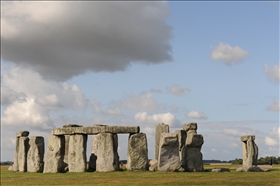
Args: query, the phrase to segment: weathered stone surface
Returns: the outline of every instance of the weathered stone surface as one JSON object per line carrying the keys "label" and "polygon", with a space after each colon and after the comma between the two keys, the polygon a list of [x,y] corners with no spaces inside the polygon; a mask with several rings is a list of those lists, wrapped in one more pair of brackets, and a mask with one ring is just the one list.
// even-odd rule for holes
{"label": "weathered stone surface", "polygon": [[184,130],[187,132],[190,130],[195,130],[196,132],[197,128],[197,123],[193,122],[189,122],[189,123],[184,124],[183,129]]}
{"label": "weathered stone surface", "polygon": [[16,137],[27,137],[29,135],[29,131],[19,131],[16,133]]}
{"label": "weathered stone surface", "polygon": [[230,169],[226,168],[216,168],[212,169],[212,172],[230,172]]}
{"label": "weathered stone surface", "polygon": [[105,133],[101,133],[96,135],[97,144],[96,157],[97,155],[96,166],[96,171],[105,172],[119,170],[119,158],[117,150],[118,146],[118,139],[117,134]]}
{"label": "weathered stone surface", "polygon": [[19,145],[19,137],[16,137],[16,146],[14,154],[14,158],[13,169],[15,171],[19,171],[18,161],[18,157]]}
{"label": "weathered stone surface", "polygon": [[203,172],[204,170],[202,157],[202,153],[199,151],[202,149],[195,147],[187,146],[185,150],[185,157],[186,155],[185,164],[185,171],[194,172]]}
{"label": "weathered stone surface", "polygon": [[29,138],[27,137],[19,137],[19,142],[18,159],[18,168],[20,172],[26,172],[27,170],[27,155],[29,148]]}
{"label": "weathered stone surface", "polygon": [[159,154],[159,145],[162,132],[163,133],[169,133],[169,125],[167,124],[161,123],[163,124],[160,124],[156,126],[155,137],[155,158],[157,161]]}
{"label": "weathered stone surface", "polygon": [[44,156],[44,138],[41,136],[31,136],[29,142],[29,150],[27,156],[27,172],[43,172],[44,164],[44,160],[43,162]]}
{"label": "weathered stone surface", "polygon": [[129,136],[128,143],[127,166],[126,164],[127,170],[147,170],[149,161],[148,160],[148,151],[146,134],[142,133],[138,133],[136,134],[132,134]]}
{"label": "weathered stone surface", "polygon": [[82,125],[74,124],[66,124],[62,126],[64,127],[62,128],[73,127],[84,127]]}
{"label": "weathered stone surface", "polygon": [[48,138],[48,146],[46,154],[46,156],[44,164],[44,173],[49,173],[64,172],[64,164],[63,160],[64,158],[65,142],[65,138],[64,136],[60,136],[50,135]]}
{"label": "weathered stone surface", "polygon": [[243,166],[238,168],[237,167],[236,172],[263,172],[265,171],[261,168],[257,166],[245,167],[244,168]]}
{"label": "weathered stone surface", "polygon": [[69,172],[85,172],[87,167],[86,151],[87,139],[87,135],[81,135],[78,134],[74,135],[70,135],[69,143],[68,156],[68,164]]}
{"label": "weathered stone surface", "polygon": [[191,133],[192,134],[187,134],[186,145],[184,152],[184,160],[185,158],[184,165],[185,171],[196,172],[200,172],[204,171],[203,162],[202,158],[201,147],[204,141],[203,140],[203,136],[199,134]]}
{"label": "weathered stone surface", "polygon": [[242,142],[244,142],[250,140],[255,140],[255,136],[253,135],[244,135],[246,136],[242,136],[240,137]]}
{"label": "weathered stone surface", "polygon": [[14,170],[13,165],[11,166],[9,166],[8,170],[11,171],[13,171]]}
{"label": "weathered stone surface", "polygon": [[65,146],[64,153],[64,157],[63,161],[64,163],[64,167],[68,167],[68,159],[69,145],[70,135],[64,135],[65,141],[64,139],[65,143],[64,148]]}
{"label": "weathered stone surface", "polygon": [[252,167],[253,165],[257,165],[258,149],[258,148],[254,141],[255,137],[256,136],[250,135],[248,136],[243,136],[241,137],[242,145],[242,152],[243,162],[242,166],[246,168]]}
{"label": "weathered stone surface", "polygon": [[156,160],[151,160],[149,163],[149,171],[157,171],[158,169],[158,161]]}
{"label": "weathered stone surface", "polygon": [[186,139],[186,144],[187,146],[196,147],[200,147],[202,146],[204,142],[203,137],[201,134],[188,134],[187,141]]}
{"label": "weathered stone surface", "polygon": [[139,126],[115,126],[99,125],[95,124],[97,125],[86,127],[71,127],[57,128],[52,130],[52,134],[55,135],[62,135],[85,134],[92,134],[92,135],[100,133],[115,133],[113,134],[122,133],[139,133],[140,129]]}
{"label": "weathered stone surface", "polygon": [[178,138],[179,146],[179,154],[181,165],[185,164],[184,163],[184,152],[186,141],[186,131],[182,130],[177,130],[173,132],[177,133],[176,134]]}
{"label": "weathered stone surface", "polygon": [[174,132],[172,133],[162,133],[161,136],[159,147],[158,167],[158,170],[163,171],[177,171],[180,169],[181,165],[179,153],[179,146],[178,137],[176,133]]}

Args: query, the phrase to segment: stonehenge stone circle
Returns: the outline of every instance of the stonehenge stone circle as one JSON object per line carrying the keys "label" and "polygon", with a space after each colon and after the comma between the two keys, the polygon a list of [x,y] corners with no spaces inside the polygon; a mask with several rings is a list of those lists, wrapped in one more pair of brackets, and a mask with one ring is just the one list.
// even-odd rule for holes
{"label": "stonehenge stone circle", "polygon": [[20,131],[16,133],[16,146],[14,156],[14,162],[12,167],[13,169],[13,171],[19,171],[18,157],[19,155],[19,138],[22,137],[27,137],[29,135],[29,131]]}
{"label": "stonehenge stone circle", "polygon": [[29,140],[29,148],[27,156],[27,172],[43,172],[44,164],[44,160],[43,162],[44,156],[44,149],[45,151],[44,142],[44,138],[41,136],[31,136]]}
{"label": "stonehenge stone circle", "polygon": [[147,139],[146,134],[141,133],[138,133],[134,134],[130,134],[129,136],[128,145],[127,164],[126,166],[127,170],[147,170],[149,161],[148,160],[148,154]]}
{"label": "stonehenge stone circle", "polygon": [[178,137],[175,131],[172,133],[162,133],[161,136],[159,146],[158,166],[158,170],[163,171],[177,171],[180,169],[181,165],[179,153],[179,146]]}
{"label": "stonehenge stone circle", "polygon": [[163,124],[156,125],[155,140],[155,158],[157,161],[159,154],[159,145],[162,132],[163,133],[169,133],[169,125],[162,123]]}
{"label": "stonehenge stone circle", "polygon": [[65,138],[64,136],[60,136],[50,135],[48,138],[48,146],[47,150],[46,155],[44,166],[44,173],[50,173],[63,172],[64,170],[64,162],[63,162],[65,150]]}
{"label": "stonehenge stone circle", "polygon": [[18,170],[21,172],[26,172],[27,170],[27,155],[29,148],[29,138],[27,137],[19,137],[19,141],[18,158]]}
{"label": "stonehenge stone circle", "polygon": [[87,168],[86,150],[87,140],[87,135],[75,134],[77,135],[70,135],[69,141],[68,158],[68,166],[69,172],[85,172]]}

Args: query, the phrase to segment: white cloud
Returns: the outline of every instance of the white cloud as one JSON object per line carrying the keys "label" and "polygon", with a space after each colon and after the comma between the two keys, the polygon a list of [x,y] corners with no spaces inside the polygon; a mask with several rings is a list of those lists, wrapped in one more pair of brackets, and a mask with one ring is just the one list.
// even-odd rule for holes
{"label": "white cloud", "polygon": [[155,111],[162,110],[166,107],[164,105],[157,103],[152,93],[142,93],[140,96],[132,95],[125,96],[125,98],[119,101],[112,102],[112,103],[116,108],[120,108],[132,110],[147,111]]}
{"label": "white cloud", "polygon": [[94,112],[100,114],[109,116],[116,115],[114,116],[119,116],[124,115],[121,111],[121,110],[117,108],[103,109],[102,109],[100,104],[99,102],[95,100],[91,100],[90,102],[91,104],[94,108]]}
{"label": "white cloud", "polygon": [[3,72],[2,77],[2,85],[4,88],[4,92],[6,92],[2,98],[2,102],[5,101],[6,107],[1,118],[2,124],[3,126],[25,128],[40,130],[49,130],[55,127],[54,123],[54,119],[51,114],[53,110],[57,115],[59,111],[65,112],[79,109],[85,109],[87,105],[87,101],[83,93],[77,85],[70,85],[66,83],[59,83],[45,80],[37,73],[32,70],[18,67],[12,67],[6,71]]}
{"label": "white cloud", "polygon": [[144,123],[156,125],[162,123],[169,124],[170,127],[180,127],[182,126],[182,122],[181,122],[172,114],[168,112],[169,113],[163,113],[150,115],[149,116],[147,112],[140,112],[135,114],[135,120],[139,122]]}
{"label": "white cloud", "polygon": [[167,87],[167,89],[170,93],[175,95],[184,97],[186,94],[186,92],[190,92],[191,90],[188,88],[182,88],[178,85],[173,85],[171,88]]}
{"label": "white cloud", "polygon": [[279,112],[280,110],[280,101],[278,100],[274,100],[272,104],[273,105],[271,105],[267,107],[266,106],[266,110],[272,111],[275,112]]}
{"label": "white cloud", "polygon": [[197,111],[192,111],[187,114],[186,115],[187,118],[200,119],[201,119],[205,120],[209,117],[204,114],[205,113],[200,113]]}
{"label": "white cloud", "polygon": [[242,132],[237,130],[231,129],[223,129],[223,131],[226,135],[230,135],[238,137],[248,134],[246,132]]}
{"label": "white cloud", "polygon": [[169,15],[169,7],[167,2],[154,2],[150,1],[140,2],[71,2],[67,1],[53,2],[24,2],[3,2],[1,9],[1,44],[2,60],[15,63],[22,66],[27,66],[38,72],[44,77],[63,81],[77,75],[90,71],[100,72],[101,71],[107,71],[111,72],[124,70],[133,63],[152,64],[157,64],[172,60],[171,52],[172,48],[170,42],[172,35],[172,28],[165,23]]}
{"label": "white cloud", "polygon": [[216,152],[218,151],[214,148],[212,148],[211,150],[212,152]]}
{"label": "white cloud", "polygon": [[274,139],[270,137],[265,137],[265,144],[269,146],[278,146],[279,142],[278,142]]}
{"label": "white cloud", "polygon": [[277,65],[272,66],[274,67],[269,67],[267,63],[264,64],[265,72],[266,76],[268,80],[276,82],[278,82],[279,84],[280,80],[280,71],[279,64]]}
{"label": "white cloud", "polygon": [[221,43],[219,45],[212,50],[211,57],[214,60],[222,61],[223,62],[227,65],[231,65],[234,62],[239,63],[237,62],[242,62],[245,57],[249,56],[249,52],[243,49],[238,46],[233,47],[227,44]]}

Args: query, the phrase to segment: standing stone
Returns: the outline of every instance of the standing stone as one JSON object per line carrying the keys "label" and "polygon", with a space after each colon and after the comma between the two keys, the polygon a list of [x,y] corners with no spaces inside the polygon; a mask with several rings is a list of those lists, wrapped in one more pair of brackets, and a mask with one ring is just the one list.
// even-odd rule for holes
{"label": "standing stone", "polygon": [[243,160],[242,169],[244,169],[244,171],[248,171],[250,167],[255,166],[257,166],[258,150],[258,148],[254,141],[255,140],[255,136],[253,135],[248,135],[244,136],[241,136],[242,146],[242,154]]}
{"label": "standing stone", "polygon": [[29,138],[27,137],[19,137],[19,141],[18,158],[18,168],[20,172],[26,172],[27,170],[27,155],[29,148]]}
{"label": "standing stone", "polygon": [[64,136],[60,136],[50,135],[48,138],[48,146],[47,150],[46,155],[44,166],[44,173],[50,173],[63,172],[64,170],[64,162],[63,164],[65,145],[65,138]]}
{"label": "standing stone", "polygon": [[29,150],[27,156],[27,172],[43,172],[43,168],[44,162],[43,163],[44,153],[44,138],[41,136],[31,136],[29,142]]}
{"label": "standing stone", "polygon": [[75,134],[77,135],[70,135],[69,143],[68,160],[68,164],[69,172],[85,172],[87,167],[86,152],[87,139],[87,135],[82,135]]}
{"label": "standing stone", "polygon": [[176,134],[178,138],[179,146],[179,154],[180,160],[182,167],[184,164],[184,160],[185,162],[184,157],[185,152],[186,136],[186,131],[182,130],[178,130],[174,131]]}
{"label": "standing stone", "polygon": [[141,133],[137,133],[135,134],[130,134],[128,142],[128,146],[127,163],[126,168],[127,166],[127,170],[147,170],[148,168],[149,161],[148,160],[148,151],[146,134]]}
{"label": "standing stone", "polygon": [[27,137],[29,135],[29,131],[20,131],[16,133],[16,146],[14,154],[14,162],[12,167],[13,169],[13,171],[19,171],[18,159],[19,143],[19,138],[22,137]]}
{"label": "standing stone", "polygon": [[187,133],[186,144],[184,152],[184,167],[185,171],[196,172],[200,172],[204,171],[201,149],[202,146],[204,142],[203,137],[203,136],[199,134],[198,135],[196,131],[197,129],[197,123],[191,122],[190,123],[186,123],[183,128]]}
{"label": "standing stone", "polygon": [[64,163],[64,167],[68,167],[68,157],[69,145],[70,135],[64,135],[65,139],[65,146],[64,144],[65,148],[64,152],[65,152],[63,161]]}
{"label": "standing stone", "polygon": [[161,124],[160,124],[156,126],[155,139],[155,159],[158,160],[159,152],[159,145],[162,132],[163,133],[169,133],[169,125],[163,123]]}
{"label": "standing stone", "polygon": [[162,133],[161,136],[159,147],[158,167],[158,170],[163,171],[177,171],[180,169],[181,165],[179,153],[179,146],[178,137],[175,131],[172,133]]}
{"label": "standing stone", "polygon": [[105,172],[119,170],[119,158],[117,150],[118,146],[118,139],[117,134],[105,133],[101,133],[96,135],[97,144],[96,157],[97,155],[96,166],[96,171],[103,172]]}

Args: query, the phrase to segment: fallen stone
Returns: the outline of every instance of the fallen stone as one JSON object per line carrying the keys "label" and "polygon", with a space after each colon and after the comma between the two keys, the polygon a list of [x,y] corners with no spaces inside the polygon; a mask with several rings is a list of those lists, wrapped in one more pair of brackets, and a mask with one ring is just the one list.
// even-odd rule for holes
{"label": "fallen stone", "polygon": [[29,135],[29,131],[20,131],[16,133],[16,137],[27,137]]}
{"label": "fallen stone", "polygon": [[160,124],[156,126],[155,137],[155,158],[157,161],[159,154],[159,145],[162,132],[163,133],[169,133],[169,125],[167,124],[161,123],[163,124]]}
{"label": "fallen stone", "polygon": [[50,135],[48,138],[48,146],[46,154],[46,156],[44,164],[44,173],[49,173],[64,172],[64,168],[65,168],[63,160],[64,158],[65,142],[65,138],[64,136],[60,136]]}
{"label": "fallen stone", "polygon": [[149,171],[157,171],[158,169],[158,161],[155,159],[154,159],[150,161],[149,164]]}
{"label": "fallen stone", "polygon": [[8,170],[11,171],[13,171],[14,170],[13,165],[11,166],[9,166]]}
{"label": "fallen stone", "polygon": [[19,137],[19,142],[18,159],[18,170],[21,172],[26,172],[27,170],[27,155],[29,148],[29,138],[27,137]]}
{"label": "fallen stone", "polygon": [[27,172],[43,172],[44,164],[43,157],[44,159],[44,138],[41,136],[31,136],[29,140],[29,150],[27,156]]}
{"label": "fallen stone", "polygon": [[96,171],[103,172],[105,172],[119,170],[119,158],[117,150],[118,148],[118,139],[117,134],[105,133],[101,133],[96,135],[97,146],[96,153],[97,158],[96,163]]}
{"label": "fallen stone", "polygon": [[139,133],[140,129],[139,126],[115,126],[99,125],[95,124],[97,125],[86,127],[71,127],[57,128],[52,130],[52,134],[55,135],[64,135],[83,134],[89,134],[93,135],[101,133],[115,133],[113,134],[122,133]]}
{"label": "fallen stone", "polygon": [[68,166],[69,172],[85,172],[87,167],[86,151],[87,139],[87,135],[81,135],[75,134],[77,135],[70,135],[69,143],[68,160]]}
{"label": "fallen stone", "polygon": [[132,134],[129,136],[128,143],[127,163],[126,167],[128,171],[129,170],[147,170],[149,161],[148,160],[148,151],[146,134],[142,133],[135,133],[137,134]]}
{"label": "fallen stone", "polygon": [[159,147],[158,167],[158,170],[163,171],[177,171],[180,169],[181,165],[179,153],[179,146],[178,137],[176,133],[174,132],[172,133],[162,133],[161,136]]}
{"label": "fallen stone", "polygon": [[216,168],[212,169],[212,172],[230,172],[230,169],[226,168]]}
{"label": "fallen stone", "polygon": [[236,172],[265,172],[263,169],[257,166],[252,166],[250,167],[240,167],[236,169]]}

